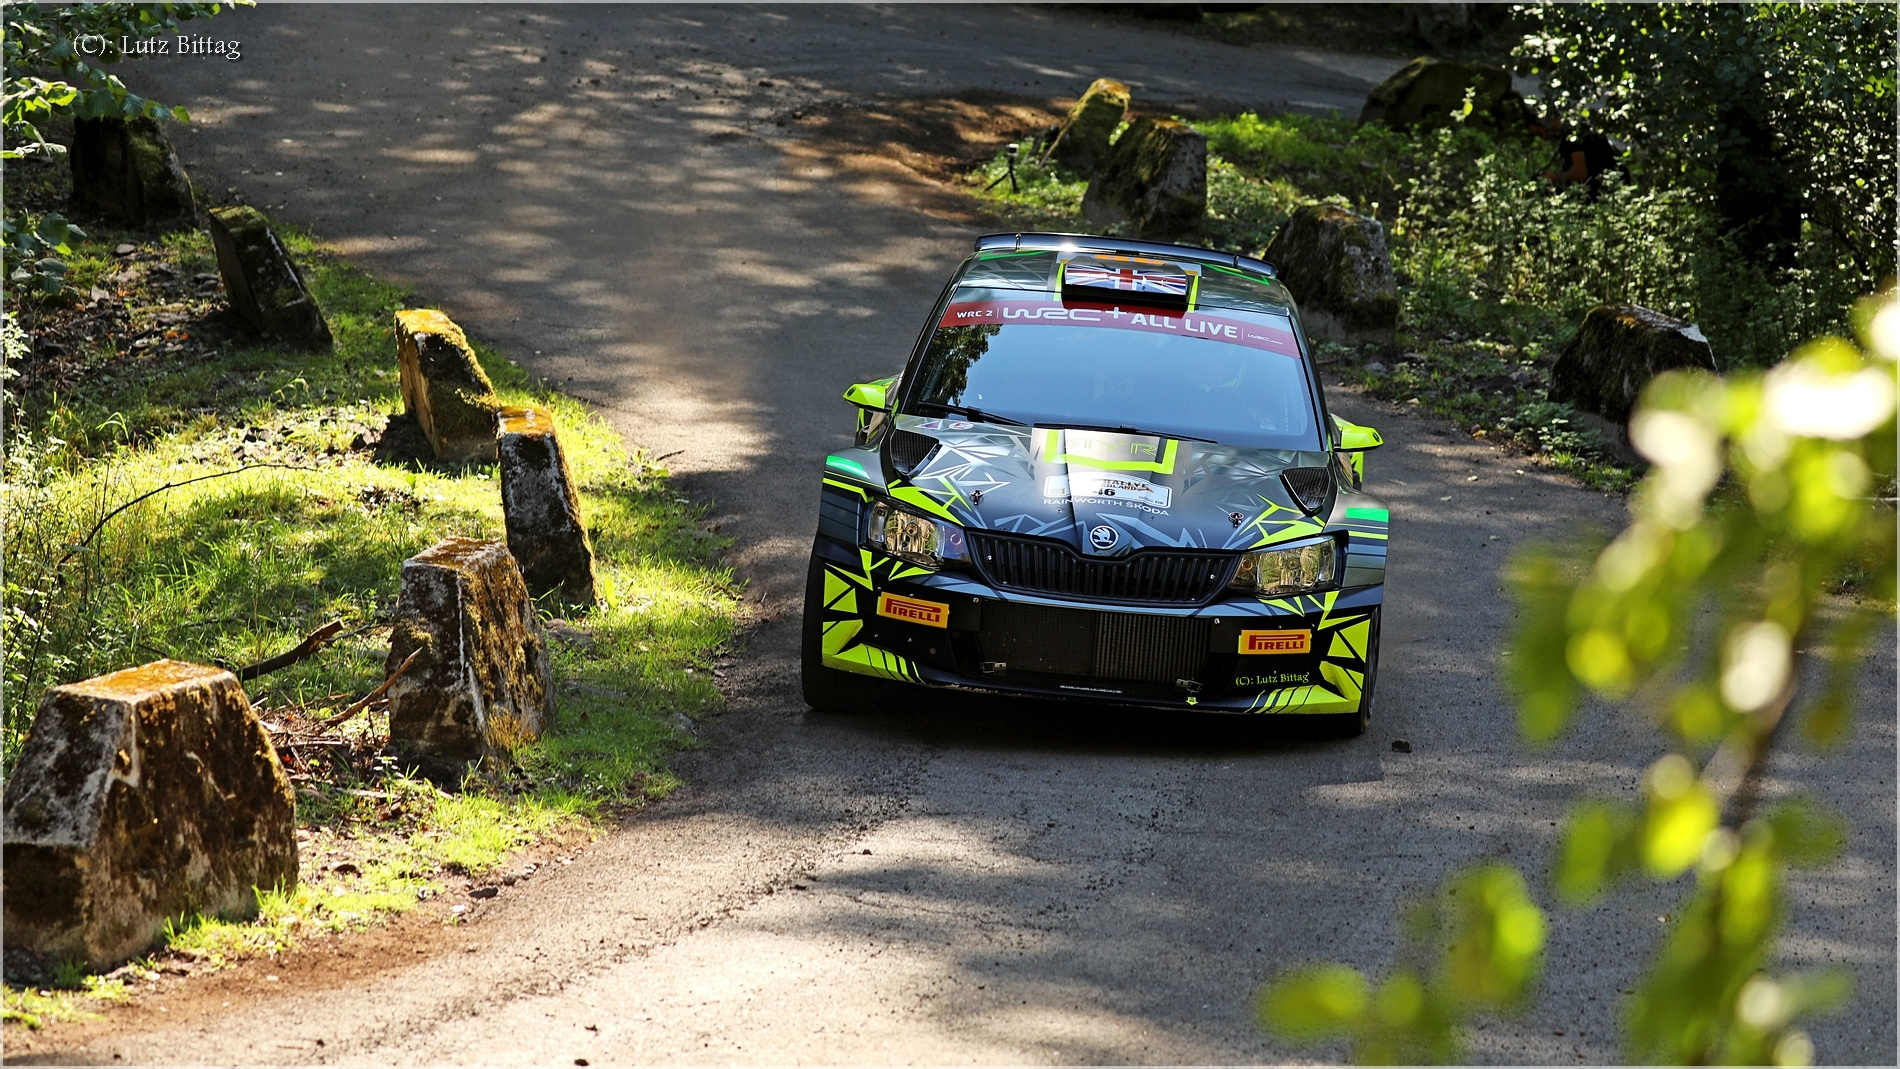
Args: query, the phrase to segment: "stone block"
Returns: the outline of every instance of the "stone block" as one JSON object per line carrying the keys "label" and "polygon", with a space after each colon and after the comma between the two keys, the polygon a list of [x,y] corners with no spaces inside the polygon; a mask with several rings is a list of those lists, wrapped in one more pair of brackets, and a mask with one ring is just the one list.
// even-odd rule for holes
{"label": "stone block", "polygon": [[553,692],[546,643],[517,562],[502,542],[450,537],[404,562],[387,670],[393,673],[413,652],[422,651],[413,665],[388,689],[391,740],[398,745],[434,757],[464,762],[503,752],[538,737],[553,717]]}
{"label": "stone block", "polygon": [[1330,204],[1310,204],[1295,210],[1278,231],[1262,256],[1276,267],[1278,276],[1298,303],[1302,323],[1309,338],[1330,340],[1346,344],[1394,344],[1399,307],[1396,280],[1380,222]]}
{"label": "stone block", "polygon": [[1378,122],[1394,129],[1417,128],[1431,129],[1451,125],[1454,113],[1463,112],[1467,91],[1472,95],[1472,113],[1466,121],[1501,132],[1523,132],[1530,117],[1522,97],[1513,88],[1510,74],[1504,68],[1489,64],[1446,61],[1419,57],[1371,90],[1359,118],[1360,123]]}
{"label": "stone block", "polygon": [[51,689],[45,695],[4,794],[4,930],[9,945],[103,969],[148,949],[169,919],[196,914],[238,917],[255,910],[254,888],[293,887],[298,871],[294,799],[284,771],[239,682],[224,669],[166,660]]}
{"label": "stone block", "polygon": [[1096,80],[1069,111],[1047,153],[1054,161],[1084,174],[1090,174],[1108,155],[1111,138],[1124,117],[1131,102],[1131,92],[1125,84],[1106,78]]}
{"label": "stone block", "polygon": [[191,185],[162,126],[151,117],[75,119],[74,142],[69,154],[73,206],[78,212],[98,215],[128,226],[192,226],[196,213]]}
{"label": "stone block", "polygon": [[1465,43],[1475,37],[1479,28],[1474,17],[1474,4],[1470,3],[1407,3],[1404,10],[1409,30],[1420,43],[1433,50],[1441,50]]}
{"label": "stone block", "polygon": [[496,420],[501,407],[493,386],[461,330],[446,314],[434,309],[408,309],[395,312],[395,330],[398,343],[401,389],[408,412],[417,419],[439,460],[450,463],[490,462],[497,459]]}
{"label": "stone block", "polygon": [[1694,324],[1636,305],[1599,305],[1588,312],[1577,332],[1563,348],[1553,368],[1549,398],[1622,425],[1626,423],[1641,392],[1651,379],[1666,371],[1678,369],[1717,370],[1709,343]]}
{"label": "stone block", "polygon": [[207,216],[223,283],[233,311],[253,330],[305,350],[326,350],[332,346],[332,337],[314,298],[310,295],[295,265],[264,214],[253,207],[241,205],[211,210]]}
{"label": "stone block", "polygon": [[530,595],[538,599],[551,594],[568,605],[593,606],[597,599],[592,549],[580,510],[579,498],[551,416],[546,410],[532,407],[504,407],[499,418],[498,443],[502,499],[508,547],[520,565]]}
{"label": "stone block", "polygon": [[1128,224],[1137,238],[1174,240],[1196,234],[1207,209],[1206,137],[1185,123],[1144,117],[1135,120],[1113,145],[1088,186],[1082,206],[1085,217],[1098,225]]}

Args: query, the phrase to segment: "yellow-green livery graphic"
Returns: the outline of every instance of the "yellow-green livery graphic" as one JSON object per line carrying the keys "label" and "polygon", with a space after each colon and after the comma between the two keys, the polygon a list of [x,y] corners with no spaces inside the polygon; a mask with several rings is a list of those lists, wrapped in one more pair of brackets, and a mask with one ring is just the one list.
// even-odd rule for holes
{"label": "yellow-green livery graphic", "polygon": [[1264,262],[1207,250],[1118,239],[1028,234],[989,236],[959,268],[900,374],[848,387],[843,396],[856,412],[853,444],[826,457],[803,621],[802,684],[808,703],[828,709],[901,701],[901,686],[922,686],[1205,712],[1316,716],[1345,733],[1361,731],[1373,713],[1390,512],[1368,489],[1364,453],[1382,444],[1378,432],[1332,415],[1310,362],[1294,299]]}

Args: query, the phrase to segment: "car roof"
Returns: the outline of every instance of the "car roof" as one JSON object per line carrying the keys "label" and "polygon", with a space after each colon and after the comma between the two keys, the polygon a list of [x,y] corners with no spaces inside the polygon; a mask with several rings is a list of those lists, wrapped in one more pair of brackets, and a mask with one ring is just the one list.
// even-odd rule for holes
{"label": "car roof", "polygon": [[1130,256],[1188,265],[1201,276],[1194,291],[1202,307],[1273,313],[1298,318],[1293,300],[1269,263],[1232,253],[1166,243],[1088,235],[1046,233],[990,234],[977,240],[975,254],[959,273],[959,285],[1054,292],[1057,263],[1078,256]]}
{"label": "car roof", "polygon": [[1225,266],[1277,278],[1277,268],[1265,261],[1232,253],[1176,244],[1105,236],[1038,232],[987,234],[975,241],[975,251],[1012,250],[1065,250],[1159,256],[1191,262]]}

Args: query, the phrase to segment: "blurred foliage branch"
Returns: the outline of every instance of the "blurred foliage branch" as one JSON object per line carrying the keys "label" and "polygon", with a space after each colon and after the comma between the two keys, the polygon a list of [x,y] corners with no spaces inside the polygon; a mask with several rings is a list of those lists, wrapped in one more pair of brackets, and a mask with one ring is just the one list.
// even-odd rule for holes
{"label": "blurred foliage branch", "polygon": [[[1854,319],[1866,349],[1835,337],[1811,343],[1765,374],[1669,373],[1651,383],[1631,424],[1631,441],[1655,465],[1632,498],[1633,522],[1578,572],[1575,553],[1536,550],[1515,560],[1511,577],[1523,622],[1506,665],[1526,739],[1546,743],[1571,725],[1586,694],[1650,709],[1671,751],[1648,767],[1639,803],[1586,800],[1569,815],[1551,877],[1559,900],[1581,909],[1627,878],[1695,879],[1625,1014],[1627,1053],[1634,1061],[1660,1063],[1807,1064],[1815,1051],[1800,1022],[1847,999],[1850,978],[1839,969],[1771,976],[1769,958],[1783,915],[1782,880],[1787,867],[1825,864],[1846,838],[1842,819],[1814,802],[1792,798],[1764,807],[1759,775],[1790,720],[1804,675],[1814,677],[1813,695],[1798,707],[1802,739],[1820,749],[1838,744],[1850,728],[1853,681],[1868,635],[1890,612],[1895,591],[1895,369],[1900,357],[1900,304],[1891,295],[1859,304]],[[1359,972],[1327,965],[1277,979],[1261,996],[1262,1023],[1291,1039],[1349,1039],[1357,1060],[1456,1061],[1458,1027],[1476,1012],[1520,1005],[1537,966],[1500,941],[1483,949],[1458,935],[1423,944],[1413,940],[1377,996]],[[1489,862],[1452,879],[1440,898],[1459,888],[1472,913],[1471,880],[1506,887],[1516,871]],[[1493,924],[1506,914],[1543,919],[1528,897],[1493,896]],[[1392,1012],[1407,987],[1420,991],[1416,1013]],[[1847,578],[1865,595],[1851,604],[1833,596]],[[1442,956],[1437,966],[1417,964],[1421,946]]]}
{"label": "blurred foliage branch", "polygon": [[[226,0],[222,3],[85,3],[73,4],[7,3],[0,38],[5,73],[0,86],[0,162],[65,154],[65,147],[48,139],[43,126],[58,115],[79,118],[136,118],[189,120],[184,108],[164,105],[135,94],[109,68],[121,60],[129,44],[176,32],[185,21],[213,16],[227,6],[253,6],[255,0]],[[9,212],[4,223],[5,278],[12,285],[30,285],[49,294],[61,290],[66,266],[60,257],[71,253],[67,238],[85,235],[56,212],[35,219]]]}

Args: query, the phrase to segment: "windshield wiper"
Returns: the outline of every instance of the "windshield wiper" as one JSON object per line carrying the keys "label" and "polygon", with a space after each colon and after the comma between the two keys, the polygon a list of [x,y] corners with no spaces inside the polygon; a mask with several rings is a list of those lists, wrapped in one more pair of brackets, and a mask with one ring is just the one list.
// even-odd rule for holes
{"label": "windshield wiper", "polygon": [[1023,421],[1002,416],[973,407],[934,401],[916,401],[918,407],[928,406],[950,414],[962,415],[973,420],[1006,425],[1023,426],[1029,425]]}
{"label": "windshield wiper", "polygon": [[1061,423],[1059,426],[1063,429],[1119,433],[1141,436],[1167,438],[1213,444],[1217,444],[1215,440],[1177,433],[1150,431],[1128,426],[1088,425]]}

